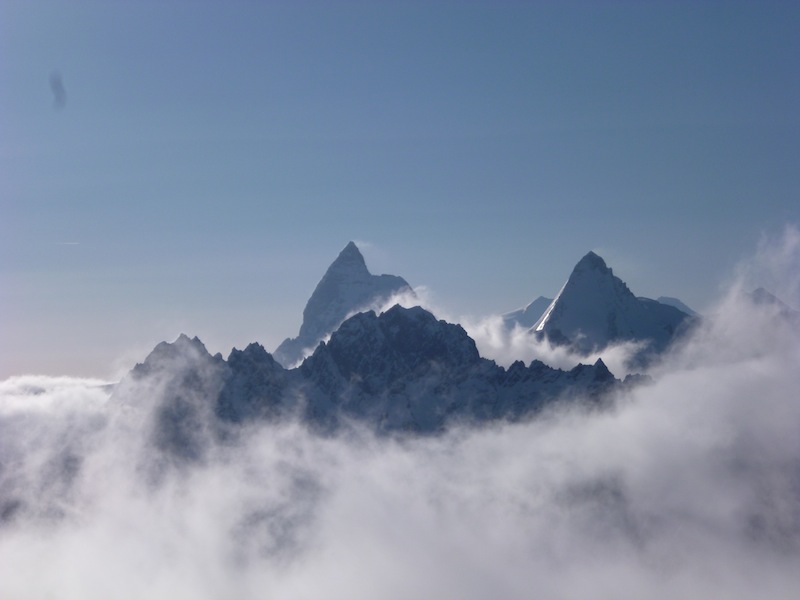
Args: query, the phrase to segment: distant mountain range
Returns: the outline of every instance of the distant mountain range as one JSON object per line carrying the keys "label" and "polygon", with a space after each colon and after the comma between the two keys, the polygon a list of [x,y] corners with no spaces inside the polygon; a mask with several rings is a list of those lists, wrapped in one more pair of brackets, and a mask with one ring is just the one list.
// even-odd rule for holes
{"label": "distant mountain range", "polygon": [[[527,366],[518,361],[506,369],[479,355],[476,345],[461,326],[442,321],[421,307],[404,308],[397,305],[380,314],[368,308],[381,306],[398,294],[414,294],[405,279],[391,275],[371,275],[357,246],[350,242],[327,270],[305,307],[299,336],[285,340],[272,355],[255,342],[243,350],[234,349],[226,360],[220,355],[211,356],[199,339],[182,335],[173,343],[162,342],[116,386],[112,401],[135,409],[144,396],[153,402],[152,434],[156,445],[178,457],[195,458],[203,455],[203,435],[252,420],[299,419],[319,431],[332,431],[353,422],[379,432],[437,433],[453,425],[527,419],[553,402],[574,399],[598,404],[623,387],[601,360],[564,371],[535,360]],[[638,342],[650,358],[665,350],[699,319],[676,298],[651,299],[636,297],[597,254],[590,252],[579,261],[555,299],[539,297],[523,309],[502,315],[505,327],[525,329],[531,337],[569,346],[575,352],[590,353],[620,342]],[[766,303],[789,316],[795,312],[761,289],[751,296],[754,303]]]}

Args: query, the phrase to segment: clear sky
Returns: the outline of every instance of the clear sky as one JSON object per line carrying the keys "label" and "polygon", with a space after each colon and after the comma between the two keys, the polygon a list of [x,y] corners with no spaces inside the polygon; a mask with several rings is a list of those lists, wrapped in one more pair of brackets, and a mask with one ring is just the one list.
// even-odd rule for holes
{"label": "clear sky", "polygon": [[298,330],[303,306],[326,268],[350,239],[360,241],[370,270],[401,275],[413,285],[425,285],[452,315],[479,315],[513,310],[540,295],[555,295],[577,260],[590,249],[600,253],[638,296],[675,295],[699,310],[712,300],[738,260],[752,252],[760,236],[800,220],[800,3],[767,1],[605,2],[398,1],[394,2],[30,1],[4,0],[0,5],[0,377],[27,372],[107,377],[141,359],[154,344],[182,332],[202,338],[213,353],[259,340],[270,350]]}

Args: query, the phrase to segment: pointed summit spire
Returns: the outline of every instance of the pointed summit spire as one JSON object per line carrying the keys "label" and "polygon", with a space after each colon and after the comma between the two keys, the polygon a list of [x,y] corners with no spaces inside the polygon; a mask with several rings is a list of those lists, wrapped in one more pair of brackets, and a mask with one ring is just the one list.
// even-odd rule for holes
{"label": "pointed summit spire", "polygon": [[598,255],[592,251],[589,251],[576,265],[574,268],[573,273],[595,270],[604,273],[613,274],[612,270],[608,267],[603,259]]}
{"label": "pointed summit spire", "polygon": [[361,253],[357,246],[353,241],[349,241],[345,248],[340,252],[339,257],[340,259],[344,256],[352,256],[361,258],[363,260]]}
{"label": "pointed summit spire", "polygon": [[585,353],[604,348],[613,342],[634,341],[650,344],[651,348],[660,350],[666,347],[687,315],[674,307],[663,305],[653,300],[636,297],[622,280],[615,275],[602,258],[593,252],[589,252],[577,263],[564,287],[533,328],[537,335],[546,336],[552,343],[569,345],[581,352]]}
{"label": "pointed summit spire", "polygon": [[360,275],[370,275],[363,256],[354,242],[350,241],[339,254],[335,261],[329,267],[323,279],[331,274],[346,272],[357,273]]}

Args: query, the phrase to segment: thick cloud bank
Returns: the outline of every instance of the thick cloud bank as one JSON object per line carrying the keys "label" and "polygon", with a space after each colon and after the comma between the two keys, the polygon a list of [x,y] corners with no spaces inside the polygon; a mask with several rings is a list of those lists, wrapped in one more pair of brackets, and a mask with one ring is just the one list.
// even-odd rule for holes
{"label": "thick cloud bank", "polygon": [[367,434],[327,438],[310,435],[300,424],[253,425],[212,448],[198,465],[174,465],[148,443],[147,420],[135,407],[107,406],[107,391],[96,382],[19,378],[0,383],[0,598],[106,599],[111,598],[483,599],[488,598],[794,598],[800,582],[800,333],[774,306],[754,303],[742,291],[766,276],[785,303],[798,307],[800,248],[797,235],[790,231],[779,243],[765,245],[701,328],[654,370],[654,383],[635,390],[607,412],[554,411],[528,423],[452,431],[444,436],[415,439],[377,439]]}

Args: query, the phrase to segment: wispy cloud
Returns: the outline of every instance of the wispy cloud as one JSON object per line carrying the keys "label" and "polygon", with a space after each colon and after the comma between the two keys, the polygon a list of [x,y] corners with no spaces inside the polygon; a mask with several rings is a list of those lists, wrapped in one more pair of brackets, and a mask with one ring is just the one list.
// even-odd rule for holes
{"label": "wispy cloud", "polygon": [[624,342],[609,346],[600,351],[589,354],[578,353],[563,345],[554,345],[546,339],[537,339],[528,329],[517,326],[509,329],[500,315],[479,318],[463,318],[460,323],[475,341],[481,355],[496,361],[500,365],[508,367],[515,361],[520,360],[527,364],[534,360],[539,360],[555,368],[570,369],[579,364],[592,364],[601,358],[616,377],[622,377],[637,370],[631,367],[631,360],[644,345],[638,342]]}

